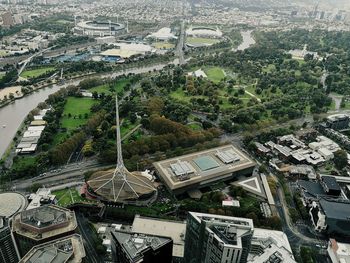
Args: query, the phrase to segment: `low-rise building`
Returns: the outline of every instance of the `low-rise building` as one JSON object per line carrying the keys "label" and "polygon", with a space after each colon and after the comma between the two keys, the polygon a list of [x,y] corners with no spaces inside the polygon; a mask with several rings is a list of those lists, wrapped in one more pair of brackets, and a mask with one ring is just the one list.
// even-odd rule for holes
{"label": "low-rise building", "polygon": [[57,203],[56,196],[51,194],[51,190],[49,189],[43,188],[39,188],[36,193],[32,193],[28,198],[29,204],[27,208],[27,210],[39,207],[42,205],[51,204],[55,204]]}
{"label": "low-rise building", "polygon": [[256,164],[244,153],[232,145],[227,145],[191,154],[181,156],[157,162],[153,164],[159,177],[174,194],[181,194],[192,189],[198,189],[219,181],[228,181],[243,175],[251,175]]}
{"label": "low-rise building", "polygon": [[350,244],[348,243],[341,243],[334,239],[330,239],[327,251],[332,263],[350,263]]}

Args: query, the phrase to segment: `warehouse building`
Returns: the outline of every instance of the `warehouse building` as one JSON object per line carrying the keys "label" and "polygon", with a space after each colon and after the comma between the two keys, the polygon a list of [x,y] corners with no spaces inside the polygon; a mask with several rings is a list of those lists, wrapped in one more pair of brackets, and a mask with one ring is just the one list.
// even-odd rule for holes
{"label": "warehouse building", "polygon": [[191,154],[181,156],[157,162],[153,164],[159,177],[163,181],[170,191],[177,195],[193,189],[199,189],[219,181],[228,181],[240,176],[251,175],[256,164],[246,155],[232,145],[227,145]]}

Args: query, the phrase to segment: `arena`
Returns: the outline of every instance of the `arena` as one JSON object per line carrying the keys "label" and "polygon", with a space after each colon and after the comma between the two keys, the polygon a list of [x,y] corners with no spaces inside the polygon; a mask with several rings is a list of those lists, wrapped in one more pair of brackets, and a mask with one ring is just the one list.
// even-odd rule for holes
{"label": "arena", "polygon": [[111,22],[86,21],[82,21],[82,22],[77,23],[75,27],[74,28],[74,32],[75,34],[91,36],[96,37],[112,36],[116,36],[125,32],[127,29],[124,24]]}

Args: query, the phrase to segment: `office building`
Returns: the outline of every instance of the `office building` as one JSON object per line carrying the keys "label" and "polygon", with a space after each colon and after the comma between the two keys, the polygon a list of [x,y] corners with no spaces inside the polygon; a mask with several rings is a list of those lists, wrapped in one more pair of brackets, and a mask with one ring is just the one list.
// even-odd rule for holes
{"label": "office building", "polygon": [[186,222],[173,221],[155,218],[151,218],[145,217],[138,215],[136,215],[133,222],[132,227],[132,231],[143,234],[150,235],[154,235],[167,237],[173,239],[173,258],[181,260],[184,255],[185,238],[186,230]]}
{"label": "office building", "polygon": [[85,251],[82,239],[80,235],[76,234],[70,236],[62,238],[40,245],[33,247],[18,263],[32,263],[36,262],[51,263],[78,263],[82,262],[85,255]]}
{"label": "office building", "polygon": [[0,217],[0,262],[7,263],[17,263],[19,259],[18,256],[13,238],[11,233],[11,229],[10,229],[8,220],[4,217]]}
{"label": "office building", "polygon": [[334,239],[330,239],[327,251],[332,263],[350,263],[350,244],[346,243],[341,243]]}
{"label": "office building", "polygon": [[16,214],[12,220],[12,230],[21,256],[24,256],[32,247],[63,237],[73,234],[77,227],[77,223],[75,213],[67,209],[53,205],[46,205],[40,207],[24,211]]}
{"label": "office building", "polygon": [[118,263],[153,263],[157,262],[166,263],[172,263],[172,252],[173,242],[171,238],[161,236],[140,234],[134,232],[114,231],[111,232],[112,240],[112,252],[113,262]]}
{"label": "office building", "polygon": [[250,250],[252,236],[254,231],[253,222],[251,219],[233,217],[216,215],[199,213],[189,212],[187,222],[184,257],[184,262],[189,263],[203,263],[207,262],[216,263],[220,263],[224,262],[229,263],[240,263],[247,262],[248,254]]}
{"label": "office building", "polygon": [[326,126],[329,128],[336,130],[341,130],[349,128],[349,124],[350,120],[349,116],[345,114],[336,114],[328,117],[327,116]]}

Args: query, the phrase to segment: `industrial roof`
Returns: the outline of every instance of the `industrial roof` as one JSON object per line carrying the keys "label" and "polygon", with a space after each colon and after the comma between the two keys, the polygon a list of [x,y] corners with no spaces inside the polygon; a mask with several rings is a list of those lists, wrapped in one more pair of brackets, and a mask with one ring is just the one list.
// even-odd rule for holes
{"label": "industrial roof", "polygon": [[184,255],[185,236],[186,230],[186,223],[184,222],[173,221],[160,219],[151,218],[143,217],[136,215],[133,222],[132,229],[134,232],[146,234],[150,234],[169,237],[173,239],[173,257],[183,257]]}
{"label": "industrial roof", "polygon": [[0,193],[0,216],[7,217],[11,217],[16,213],[24,210],[27,206],[27,201],[25,197],[21,194],[14,192],[3,192],[5,193]]}

